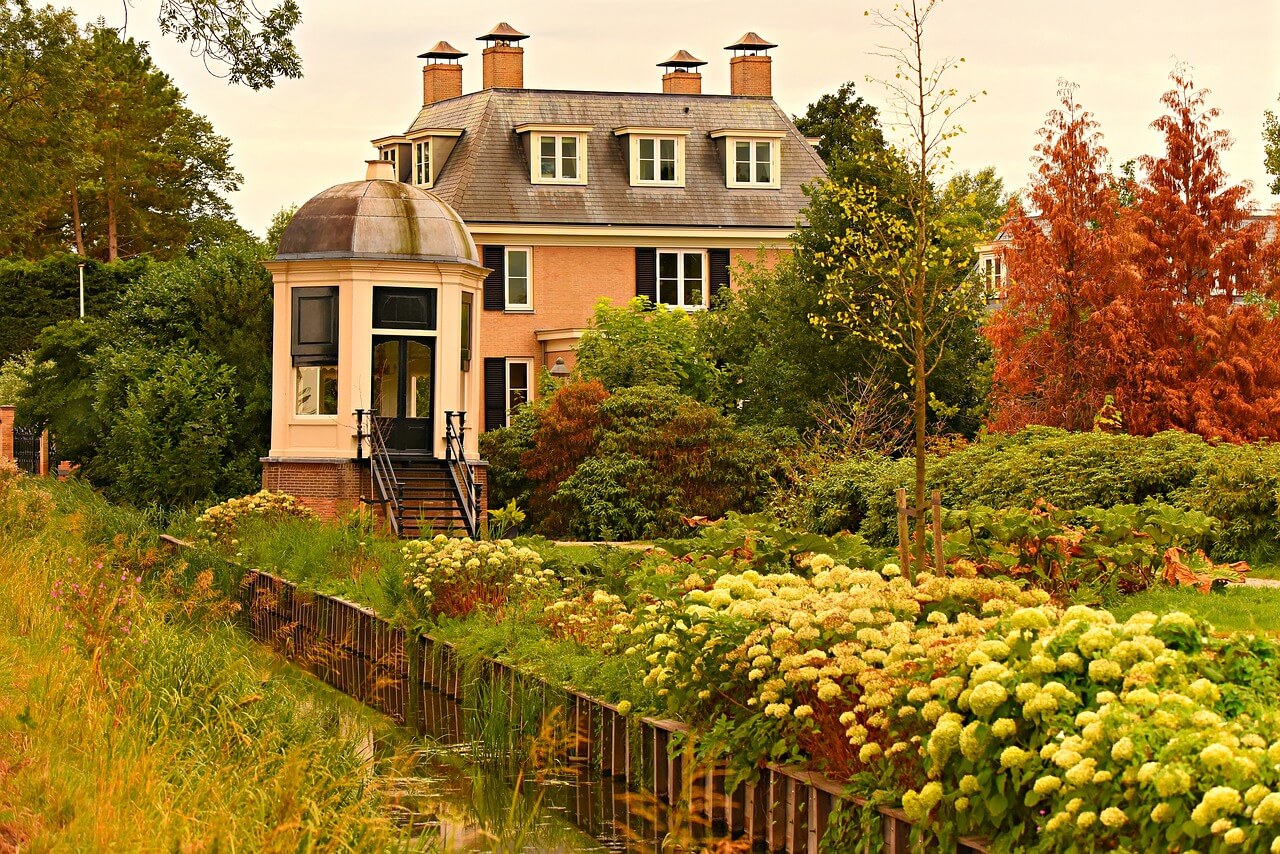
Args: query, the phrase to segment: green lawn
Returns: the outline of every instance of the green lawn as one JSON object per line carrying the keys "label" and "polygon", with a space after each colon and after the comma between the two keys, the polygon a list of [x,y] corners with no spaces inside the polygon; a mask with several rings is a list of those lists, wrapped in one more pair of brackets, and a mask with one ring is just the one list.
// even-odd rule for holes
{"label": "green lawn", "polygon": [[1205,595],[1186,587],[1176,589],[1160,587],[1141,593],[1117,598],[1104,603],[1121,620],[1139,611],[1150,611],[1159,614],[1175,611],[1182,611],[1207,621],[1220,631],[1256,631],[1280,633],[1280,588],[1233,586],[1225,590]]}

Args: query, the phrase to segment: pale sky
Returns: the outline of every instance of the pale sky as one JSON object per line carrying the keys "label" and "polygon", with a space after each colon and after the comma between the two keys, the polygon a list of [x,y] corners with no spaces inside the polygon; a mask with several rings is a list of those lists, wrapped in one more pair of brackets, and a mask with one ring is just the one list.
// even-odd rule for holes
{"label": "pale sky", "polygon": [[[464,59],[464,92],[476,91],[481,83],[480,35],[502,20],[525,32],[525,85],[530,88],[661,91],[659,63],[681,48],[704,60],[703,92],[728,92],[728,52],[722,49],[750,29],[780,46],[772,51],[774,99],[790,114],[802,113],[810,102],[851,79],[864,99],[883,107],[885,90],[865,78],[893,71],[870,51],[887,37],[862,14],[879,3],[820,0],[651,0],[631,2],[576,0],[429,2],[422,0],[300,0],[304,17],[296,35],[306,76],[257,93],[212,77],[184,48],[158,34],[155,0],[130,0],[129,35],[150,42],[156,62],[189,94],[189,104],[232,141],[234,161],[245,182],[231,200],[243,225],[262,234],[274,211],[305,200],[333,184],[364,178],[363,160],[376,155],[368,140],[405,130],[421,106],[421,53],[442,38],[471,55]],[[1236,143],[1224,160],[1232,179],[1252,181],[1256,203],[1269,207],[1280,202],[1266,190],[1261,133],[1264,109],[1280,110],[1280,0],[946,0],[931,21],[925,48],[935,56],[963,56],[967,62],[948,80],[962,92],[988,92],[960,115],[966,134],[952,144],[955,169],[995,166],[1010,190],[1026,182],[1037,130],[1056,103],[1056,81],[1062,76],[1079,84],[1081,104],[1096,114],[1114,163],[1158,150],[1159,139],[1148,126],[1161,112],[1159,101],[1175,61],[1189,62]],[[114,27],[124,22],[123,0],[69,0],[84,23],[102,15]]]}

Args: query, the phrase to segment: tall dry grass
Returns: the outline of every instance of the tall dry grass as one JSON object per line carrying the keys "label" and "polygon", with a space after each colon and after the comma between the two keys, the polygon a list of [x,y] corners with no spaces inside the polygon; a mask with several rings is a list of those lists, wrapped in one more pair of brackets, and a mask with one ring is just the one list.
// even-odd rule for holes
{"label": "tall dry grass", "polygon": [[411,847],[411,840],[389,819],[375,756],[366,748],[387,722],[293,670],[257,648],[226,620],[228,604],[208,571],[186,566],[159,552],[143,517],[107,506],[85,489],[57,488],[0,474],[0,851],[120,850],[125,851],[378,851]]}

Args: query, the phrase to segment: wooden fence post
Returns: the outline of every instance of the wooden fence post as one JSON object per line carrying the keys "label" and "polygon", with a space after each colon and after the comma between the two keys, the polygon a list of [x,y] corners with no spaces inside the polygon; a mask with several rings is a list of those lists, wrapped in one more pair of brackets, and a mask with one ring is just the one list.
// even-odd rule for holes
{"label": "wooden fence post", "polygon": [[900,569],[903,575],[910,578],[911,574],[909,570],[909,537],[907,499],[906,488],[898,488],[896,492],[897,512],[898,545]]}
{"label": "wooden fence post", "polygon": [[935,573],[940,574],[944,565],[943,534],[941,515],[942,514],[941,495],[940,490],[933,490],[931,496],[934,559]]}

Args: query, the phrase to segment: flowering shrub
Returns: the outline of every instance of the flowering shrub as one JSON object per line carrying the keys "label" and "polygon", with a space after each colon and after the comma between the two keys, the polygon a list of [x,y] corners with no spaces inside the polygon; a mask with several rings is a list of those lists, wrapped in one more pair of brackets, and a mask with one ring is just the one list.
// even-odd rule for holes
{"label": "flowering shrub", "polygon": [[930,727],[917,752],[929,781],[906,792],[902,805],[910,817],[948,832],[984,834],[1014,849],[1034,844],[1050,850],[1199,850],[1280,851],[1280,715],[1273,706],[1280,649],[1274,642],[1245,637],[1212,638],[1188,615],[1139,613],[1121,624],[1108,612],[1076,605],[1063,611],[1052,607],[1027,608],[1002,616],[990,633],[946,680],[929,689]]}
{"label": "flowering shrub", "polygon": [[549,630],[553,637],[573,640],[584,646],[608,653],[614,651],[616,637],[628,631],[632,616],[620,597],[598,589],[569,598],[562,598],[547,605],[538,622]]}
{"label": "flowering shrub", "polygon": [[1048,600],[1043,591],[1023,591],[1011,582],[972,577],[952,578],[922,575],[911,585],[891,563],[880,572],[851,568],[819,554],[804,567],[812,577],[791,573],[768,575],[753,570],[719,576],[705,589],[694,589],[679,598],[660,601],[641,609],[626,652],[639,660],[644,684],[666,699],[669,710],[688,720],[713,720],[724,715],[732,724],[724,750],[753,764],[765,751],[776,759],[788,751],[821,758],[824,769],[841,778],[866,770],[884,771],[883,757],[892,759],[887,776],[915,780],[912,740],[927,730],[916,700],[976,648],[1000,615]]}
{"label": "flowering shrub", "polygon": [[240,525],[248,519],[297,518],[315,518],[315,514],[297,498],[285,493],[274,493],[264,489],[255,494],[231,499],[210,507],[197,518],[198,536],[205,541],[226,546],[234,545],[233,540]]}
{"label": "flowering shrub", "polygon": [[421,613],[454,617],[465,616],[481,605],[499,608],[512,596],[532,598],[557,589],[557,580],[554,571],[542,568],[542,558],[533,549],[514,545],[510,540],[482,541],[438,535],[431,539],[411,541],[401,548],[406,565],[406,577]]}

